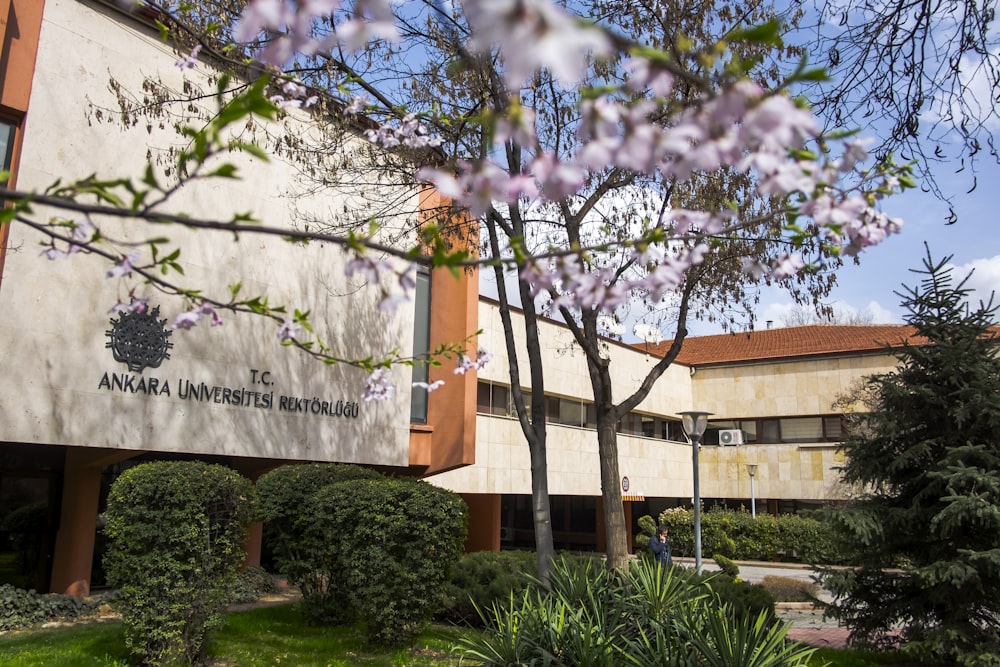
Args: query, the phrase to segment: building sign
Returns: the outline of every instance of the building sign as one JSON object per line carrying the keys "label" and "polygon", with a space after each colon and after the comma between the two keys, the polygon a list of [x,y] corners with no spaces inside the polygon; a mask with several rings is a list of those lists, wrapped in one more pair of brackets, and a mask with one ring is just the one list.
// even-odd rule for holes
{"label": "building sign", "polygon": [[159,306],[139,312],[122,312],[117,319],[111,319],[112,328],[106,331],[107,345],[115,360],[126,365],[130,373],[105,371],[98,383],[98,389],[113,393],[138,394],[150,397],[163,397],[200,403],[210,403],[248,409],[300,414],[306,416],[338,418],[358,418],[360,411],[360,403],[333,397],[301,396],[281,393],[276,388],[276,379],[271,371],[251,368],[244,380],[233,384],[210,384],[181,377],[143,376],[142,372],[147,368],[156,369],[170,357],[172,331],[166,327],[166,320],[158,320]]}
{"label": "building sign", "polygon": [[111,349],[115,360],[126,364],[130,371],[140,373],[146,368],[156,368],[171,355],[166,351],[173,347],[169,339],[173,332],[166,327],[166,320],[157,320],[160,310],[159,306],[140,312],[121,312],[117,320],[111,319],[112,328],[105,332],[109,340],[106,346]]}

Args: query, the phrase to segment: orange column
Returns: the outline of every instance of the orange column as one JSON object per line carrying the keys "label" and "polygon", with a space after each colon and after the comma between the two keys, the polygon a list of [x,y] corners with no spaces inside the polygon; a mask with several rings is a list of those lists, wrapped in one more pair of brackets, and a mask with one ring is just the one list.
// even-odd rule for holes
{"label": "orange column", "polygon": [[89,595],[99,503],[101,473],[106,466],[135,456],[138,452],[95,448],[69,447],[66,451],[61,509],[54,553],[50,588],[51,592],[80,596]]}
{"label": "orange column", "polygon": [[595,518],[596,522],[595,531],[596,531],[595,550],[601,553],[607,553],[607,548],[606,533],[605,529],[604,514],[603,498],[598,495],[596,505],[596,514]]}
{"label": "orange column", "polygon": [[633,553],[635,548],[633,526],[633,502],[629,501],[623,502],[625,525],[626,529],[627,549],[627,553]]}
{"label": "orange column", "polygon": [[501,498],[499,494],[461,494],[469,508],[469,529],[464,549],[467,553],[479,551],[500,551],[500,543]]}
{"label": "orange column", "polygon": [[[245,553],[244,568],[259,567],[261,562],[262,542],[262,522],[256,521],[249,526],[248,534],[244,546]],[[270,459],[266,460],[241,459],[233,462],[232,468],[255,483],[265,473],[279,466],[279,462]]]}

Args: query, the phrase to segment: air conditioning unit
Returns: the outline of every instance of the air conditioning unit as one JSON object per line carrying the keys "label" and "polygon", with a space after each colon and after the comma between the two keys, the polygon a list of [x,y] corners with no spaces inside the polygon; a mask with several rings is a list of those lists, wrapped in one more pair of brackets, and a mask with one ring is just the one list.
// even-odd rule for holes
{"label": "air conditioning unit", "polygon": [[725,429],[719,431],[719,445],[722,446],[743,444],[743,435],[741,430],[737,429]]}
{"label": "air conditioning unit", "polygon": [[500,541],[509,541],[511,538],[511,531],[509,527],[503,526],[500,529]]}

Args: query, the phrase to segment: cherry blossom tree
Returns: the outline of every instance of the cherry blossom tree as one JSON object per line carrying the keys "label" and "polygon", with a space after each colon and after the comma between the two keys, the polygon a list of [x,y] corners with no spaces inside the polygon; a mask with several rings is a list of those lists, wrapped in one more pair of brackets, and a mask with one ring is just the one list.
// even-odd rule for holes
{"label": "cherry blossom tree", "polygon": [[[190,145],[171,154],[169,181],[151,167],[141,179],[84,180],[54,187],[47,193],[0,192],[10,203],[3,221],[31,226],[46,240],[45,256],[56,260],[83,251],[108,261],[108,276],[150,281],[188,304],[175,320],[176,329],[221,322],[220,311],[245,312],[274,318],[280,340],[328,362],[352,363],[370,373],[366,400],[391,397],[385,367],[414,359],[338,358],[311,329],[307,310],[271,304],[264,295],[245,297],[235,283],[228,298],[214,298],[171,281],[180,249],[167,251],[161,238],[150,240],[146,252],[115,253],[95,220],[98,215],[340,244],[354,254],[347,274],[396,283],[398,294],[385,294],[387,309],[412,288],[413,266],[487,267],[496,273],[502,305],[520,304],[525,318],[526,340],[515,340],[508,307],[501,307],[517,413],[531,453],[533,502],[540,575],[545,579],[553,550],[546,476],[544,375],[538,317],[557,314],[566,322],[587,359],[595,399],[609,567],[621,567],[628,555],[617,464],[616,422],[639,404],[681,349],[689,317],[745,318],[759,283],[786,283],[800,301],[822,297],[843,255],[852,256],[898,232],[902,223],[881,211],[882,198],[910,185],[908,168],[886,161],[866,167],[864,145],[846,134],[823,136],[807,106],[787,95],[789,87],[820,76],[802,66],[783,78],[769,58],[787,54],[767,5],[586,2],[565,7],[542,0],[401,3],[366,0],[343,6],[335,0],[205,0],[173,7],[144,3],[182,50],[176,65],[185,70],[206,59],[233,72],[217,78],[218,111],[189,133]],[[363,127],[381,183],[389,173],[400,187],[433,187],[451,202],[422,218],[415,247],[387,242],[350,214],[339,220],[310,220],[298,230],[272,229],[251,219],[205,220],[163,211],[172,194],[195,179],[234,177],[231,166],[212,160],[234,148],[266,155],[258,142],[232,139],[229,130],[253,117],[271,119],[291,109],[313,109],[328,138]],[[603,341],[636,310],[654,330],[674,339],[668,353],[626,398],[613,396]],[[310,154],[302,171],[320,182],[331,173],[323,161],[334,153],[303,145],[280,149]],[[459,372],[485,364],[490,353],[466,354],[463,341],[432,352],[457,358]],[[42,204],[73,213],[73,218],[38,219],[32,207]],[[481,226],[478,253],[462,223],[470,216]],[[526,355],[529,381],[523,384],[517,358]],[[531,388],[531,405],[525,405],[521,384]],[[122,91],[122,113],[134,112]],[[137,298],[118,307],[142,309]],[[513,271],[516,297],[506,288]]]}

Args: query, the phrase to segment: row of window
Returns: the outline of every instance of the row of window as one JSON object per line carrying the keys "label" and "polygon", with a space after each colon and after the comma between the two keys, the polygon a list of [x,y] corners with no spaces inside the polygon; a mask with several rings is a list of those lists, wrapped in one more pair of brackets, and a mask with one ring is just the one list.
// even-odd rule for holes
{"label": "row of window", "polygon": [[[710,445],[743,443],[754,444],[839,442],[844,434],[843,419],[838,415],[823,416],[749,419],[710,422],[703,439],[704,444]],[[618,433],[682,442],[686,440],[680,420],[636,412],[631,412],[618,423]],[[547,421],[551,423],[587,428],[596,428],[596,414],[594,404],[578,400],[549,396],[546,400]],[[477,413],[500,416],[512,416],[516,414],[510,389],[505,386],[479,381],[477,397]],[[524,392],[526,405],[530,406],[530,392]],[[738,430],[738,438],[733,437]]]}

